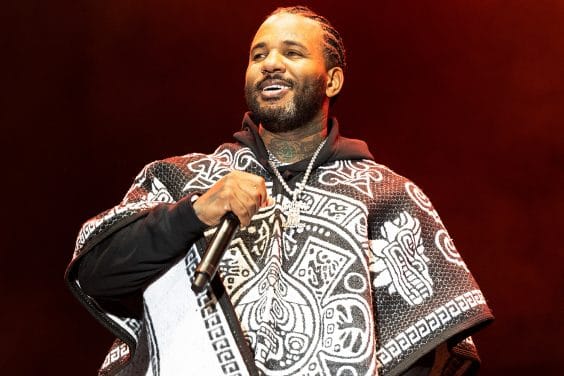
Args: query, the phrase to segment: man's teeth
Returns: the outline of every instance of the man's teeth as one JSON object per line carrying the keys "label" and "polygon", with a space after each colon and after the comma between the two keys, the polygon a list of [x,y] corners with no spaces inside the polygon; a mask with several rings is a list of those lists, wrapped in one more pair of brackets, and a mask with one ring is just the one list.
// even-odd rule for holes
{"label": "man's teeth", "polygon": [[281,90],[285,88],[287,88],[287,86],[277,85],[269,85],[264,88],[263,91],[270,91]]}

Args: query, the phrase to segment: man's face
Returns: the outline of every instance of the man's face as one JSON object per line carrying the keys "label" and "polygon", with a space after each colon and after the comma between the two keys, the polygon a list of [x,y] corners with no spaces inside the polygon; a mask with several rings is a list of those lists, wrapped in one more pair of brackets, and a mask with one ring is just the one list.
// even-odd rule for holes
{"label": "man's face", "polygon": [[328,75],[323,54],[323,31],[318,23],[305,17],[286,13],[270,16],[258,30],[252,43],[246,75],[245,96],[247,103],[255,118],[270,132],[286,132],[300,127],[321,113],[324,104],[328,103],[326,88]]}

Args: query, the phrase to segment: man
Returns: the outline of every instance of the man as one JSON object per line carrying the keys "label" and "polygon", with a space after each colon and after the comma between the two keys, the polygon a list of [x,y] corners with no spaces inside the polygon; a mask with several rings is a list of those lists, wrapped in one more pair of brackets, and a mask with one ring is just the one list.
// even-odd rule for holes
{"label": "man", "polygon": [[[462,374],[475,372],[479,359],[469,333],[492,319],[485,300],[428,199],[415,184],[374,162],[364,142],[339,137],[337,120],[329,117],[329,108],[343,86],[345,59],[341,38],[327,20],[302,6],[275,10],[258,29],[251,46],[244,93],[251,112],[245,115],[242,131],[235,134],[236,143],[222,145],[211,155],[193,154],[150,163],[138,176],[121,204],[86,222],[79,235],[75,256],[66,274],[71,290],[104,325],[118,336],[101,369],[101,374],[139,375],[242,374],[293,375]],[[200,295],[190,290],[196,266],[219,222],[230,211],[242,223],[222,259],[218,275]]]}

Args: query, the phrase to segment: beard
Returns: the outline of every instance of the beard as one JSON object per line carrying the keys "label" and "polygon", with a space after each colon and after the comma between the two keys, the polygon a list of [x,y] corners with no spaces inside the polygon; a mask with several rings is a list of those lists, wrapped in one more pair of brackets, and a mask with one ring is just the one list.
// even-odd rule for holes
{"label": "beard", "polygon": [[[319,76],[306,78],[301,85],[296,85],[295,82],[286,80],[290,83],[294,95],[292,99],[283,104],[277,105],[268,105],[269,100],[264,106],[259,103],[260,90],[257,85],[249,84],[245,84],[245,99],[255,121],[261,124],[267,130],[274,133],[288,132],[297,129],[311,121],[314,117],[318,115],[322,107],[326,97],[325,90],[325,81],[323,77]],[[268,78],[279,79],[283,79],[274,75]]]}

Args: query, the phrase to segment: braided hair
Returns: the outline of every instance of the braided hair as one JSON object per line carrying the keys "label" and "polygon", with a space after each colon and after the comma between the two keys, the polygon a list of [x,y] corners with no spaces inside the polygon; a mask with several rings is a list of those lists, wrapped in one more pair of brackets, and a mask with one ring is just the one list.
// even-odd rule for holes
{"label": "braided hair", "polygon": [[326,68],[329,69],[336,66],[341,68],[344,70],[346,67],[346,59],[343,41],[339,33],[326,18],[314,12],[306,6],[293,6],[289,7],[280,7],[271,13],[268,17],[278,14],[285,13],[299,15],[316,21],[321,27],[323,31],[323,36],[324,42],[323,51],[325,59]]}

